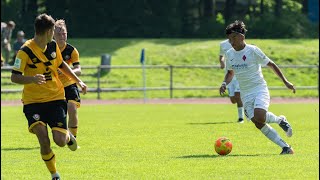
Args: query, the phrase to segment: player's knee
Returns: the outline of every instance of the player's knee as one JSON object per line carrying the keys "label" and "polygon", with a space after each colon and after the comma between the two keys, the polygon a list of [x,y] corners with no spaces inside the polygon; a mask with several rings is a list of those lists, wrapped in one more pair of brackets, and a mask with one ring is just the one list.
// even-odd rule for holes
{"label": "player's knee", "polygon": [[256,128],[260,129],[266,124],[263,122],[259,121],[254,118],[252,118],[252,122],[255,124]]}
{"label": "player's knee", "polygon": [[67,141],[66,140],[66,136],[57,136],[59,137],[55,137],[53,138],[56,145],[58,145],[60,147],[64,147],[66,145]]}
{"label": "player's knee", "polygon": [[77,110],[77,105],[73,103],[68,103],[68,113],[71,114],[69,113],[74,114],[75,114]]}
{"label": "player's knee", "polygon": [[241,99],[240,93],[238,92],[236,92],[234,98],[238,103],[241,102],[242,102]]}
{"label": "player's knee", "polygon": [[235,97],[233,96],[229,98],[231,99],[230,100],[232,104],[238,103],[237,102],[237,101]]}

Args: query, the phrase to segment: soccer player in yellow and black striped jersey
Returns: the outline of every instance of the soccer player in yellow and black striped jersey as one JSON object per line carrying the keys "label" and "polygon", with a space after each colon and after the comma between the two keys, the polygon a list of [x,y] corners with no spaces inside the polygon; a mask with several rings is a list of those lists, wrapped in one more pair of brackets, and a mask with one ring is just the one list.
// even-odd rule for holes
{"label": "soccer player in yellow and black striped jersey", "polygon": [[[76,48],[68,43],[67,42],[67,28],[64,20],[60,19],[55,22],[55,25],[54,38],[58,45],[62,55],[63,60],[70,66],[71,65],[73,66],[72,70],[78,77],[81,73],[81,68],[79,58],[79,53]],[[80,106],[80,97],[78,89],[76,84],[74,80],[62,73],[60,73],[59,78],[64,86],[65,91],[65,95],[68,105],[68,117],[69,115],[68,127],[69,131],[76,137],[77,136],[78,128],[78,119],[77,110]]]}
{"label": "soccer player in yellow and black striped jersey", "polygon": [[55,155],[51,149],[50,140],[48,135],[47,124],[51,128],[53,140],[58,146],[63,147],[67,144],[70,149],[74,151],[78,148],[76,140],[72,134],[67,129],[66,117],[67,111],[67,104],[64,95],[64,87],[58,77],[58,69],[70,77],[81,87],[84,94],[86,93],[87,87],[73,72],[67,64],[63,60],[58,46],[56,42],[52,40],[54,32],[54,28],[55,20],[50,16],[46,14],[42,14],[37,16],[34,22],[35,33],[34,38],[27,41],[18,52],[15,61],[12,72],[11,79],[12,82],[24,85],[22,96],[23,107],[23,111],[28,121],[29,129],[30,132],[36,134],[40,145],[40,150],[41,156],[51,174],[52,179],[56,180],[61,178],[58,172],[57,173]]}

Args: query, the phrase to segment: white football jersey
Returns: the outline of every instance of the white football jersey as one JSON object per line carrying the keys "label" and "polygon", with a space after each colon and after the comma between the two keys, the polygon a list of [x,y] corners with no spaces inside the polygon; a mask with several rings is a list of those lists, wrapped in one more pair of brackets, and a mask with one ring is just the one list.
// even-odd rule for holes
{"label": "white football jersey", "polygon": [[233,48],[231,44],[230,44],[228,39],[226,40],[225,40],[221,42],[220,43],[220,54],[218,55],[222,56],[225,56],[226,52],[230,49]]}
{"label": "white football jersey", "polygon": [[239,51],[235,51],[233,48],[227,51],[225,58],[226,58],[226,68],[229,70],[233,70],[236,77],[239,83],[241,95],[247,95],[259,91],[263,90],[268,91],[267,84],[264,78],[262,73],[261,66],[265,66],[271,61],[257,46],[251,45],[246,44],[245,48]]}
{"label": "white football jersey", "polygon": [[[225,58],[226,53],[228,50],[233,48],[228,39],[226,40],[225,40],[221,42],[220,43],[220,51],[219,55],[222,56],[224,56]],[[236,79],[235,75],[232,80],[232,81],[235,80],[236,80]],[[225,74],[227,73],[227,69],[225,68]],[[226,68],[226,57],[225,59],[225,66]]]}

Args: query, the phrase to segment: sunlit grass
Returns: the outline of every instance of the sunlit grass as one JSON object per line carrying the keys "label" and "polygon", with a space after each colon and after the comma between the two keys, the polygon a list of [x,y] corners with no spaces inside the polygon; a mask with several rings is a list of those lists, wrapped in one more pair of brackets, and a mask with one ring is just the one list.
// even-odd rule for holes
{"label": "sunlit grass", "polygon": [[[107,53],[111,55],[111,65],[133,65],[140,66],[140,54],[142,49],[145,48],[146,65],[219,65],[219,43],[222,39],[218,40],[202,39],[70,39],[70,43],[79,49],[81,66],[96,66],[100,65],[102,55]],[[291,39],[271,40],[247,39],[247,43],[257,45],[269,58],[273,60],[279,65],[317,65],[319,60],[319,39]],[[224,70],[218,69],[181,69],[175,68],[173,71],[173,88],[186,87],[219,87],[224,77]],[[142,69],[137,69],[111,69],[110,73],[101,77],[101,88],[136,87],[143,87]],[[307,86],[318,86],[318,68],[289,69],[283,68],[282,70],[287,79],[293,83],[296,87]],[[168,68],[161,69],[146,69],[147,87],[163,87],[170,88],[170,72]],[[192,91],[186,90],[173,90],[174,97],[219,97],[218,90],[196,90]],[[298,97],[314,97],[318,96],[318,89],[311,90],[298,90],[295,95],[286,90],[275,91],[274,96]],[[106,92],[101,95],[102,98],[114,99],[121,98],[140,98],[141,92],[136,92],[128,91],[126,92]],[[82,79],[91,88],[97,89],[97,69],[83,69],[83,74]],[[281,80],[269,69],[264,67],[263,72],[269,86],[276,86],[285,87]],[[1,72],[2,89],[7,89],[20,88],[23,86],[12,84],[9,80],[11,71]],[[167,98],[170,93],[168,89],[163,91],[148,91],[148,98]],[[6,95],[8,94],[2,94],[1,100],[10,99],[19,99],[21,94]],[[97,97],[96,92],[88,93],[88,97]]]}
{"label": "sunlit grass", "polygon": [[[56,155],[57,167],[63,179],[200,179],[319,179],[319,103],[315,104],[272,104],[269,110],[278,115],[285,114],[292,125],[294,134],[292,138],[287,138],[281,128],[275,124],[271,124],[281,136],[287,142],[295,149],[295,155],[280,156],[281,148],[270,141],[256,128],[253,123],[247,121],[243,124],[236,123],[237,112],[236,106],[229,104],[178,104],[106,105],[83,105],[79,110],[80,121],[79,125],[78,142],[81,148],[73,153],[67,147],[61,148],[52,143],[53,149]],[[4,106],[1,109],[1,175],[4,180],[27,179],[38,180],[49,179],[50,175],[41,159],[39,151],[39,145],[35,135],[30,134],[27,129],[27,121],[23,115],[21,106],[8,107]],[[222,157],[215,154],[213,145],[215,140],[222,135],[230,138],[233,144],[233,150],[228,156]]]}

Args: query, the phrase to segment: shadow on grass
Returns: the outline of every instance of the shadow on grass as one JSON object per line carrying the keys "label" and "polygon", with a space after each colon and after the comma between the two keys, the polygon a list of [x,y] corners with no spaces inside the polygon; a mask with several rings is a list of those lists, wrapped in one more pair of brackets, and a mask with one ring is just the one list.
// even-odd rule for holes
{"label": "shadow on grass", "polygon": [[1,148],[1,151],[20,151],[31,150],[40,149],[40,147],[34,147],[32,148]]}
{"label": "shadow on grass", "polygon": [[212,155],[208,154],[204,154],[202,155],[191,155],[176,157],[177,158],[184,159],[188,159],[205,158],[215,158],[232,157],[251,157],[268,156],[272,156],[277,154],[230,154],[226,156],[217,155],[217,154]]}
{"label": "shadow on grass", "polygon": [[186,123],[189,125],[203,125],[218,124],[225,124],[238,123],[236,122],[206,122],[202,123]]}

